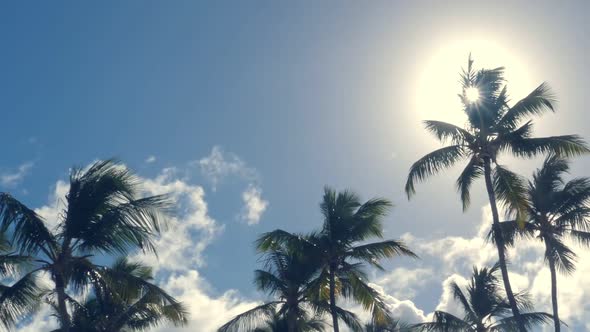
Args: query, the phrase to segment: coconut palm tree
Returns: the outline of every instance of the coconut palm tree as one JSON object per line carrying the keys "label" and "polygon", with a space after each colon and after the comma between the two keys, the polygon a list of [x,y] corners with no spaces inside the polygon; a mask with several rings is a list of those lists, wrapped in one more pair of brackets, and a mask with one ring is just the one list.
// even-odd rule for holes
{"label": "coconut palm tree", "polygon": [[[253,332],[283,332],[288,331],[288,323],[286,317],[276,314],[271,317],[265,320],[265,326],[254,329]],[[299,320],[297,326],[297,331],[304,332],[321,332],[325,331],[326,323],[322,320],[317,318],[313,318],[308,320]]]}
{"label": "coconut palm tree", "polygon": [[393,319],[389,319],[389,321],[385,323],[377,323],[373,322],[365,324],[364,328],[364,332],[408,332],[412,331],[413,327],[405,323],[398,320]]}
{"label": "coconut palm tree", "polygon": [[67,292],[78,292],[90,285],[98,289],[104,286],[104,269],[94,263],[92,259],[95,254],[125,254],[138,249],[155,252],[154,237],[160,232],[164,220],[163,215],[171,206],[166,196],[141,197],[138,179],[124,166],[112,160],[94,162],[88,169],[72,169],[70,176],[70,187],[65,199],[67,206],[52,223],[58,225],[52,230],[38,214],[7,193],[0,193],[0,227],[12,230],[12,241],[20,252],[35,256],[36,265],[29,274],[35,274],[45,271],[51,276],[54,284],[53,291],[57,298],[56,304],[61,331],[70,332],[71,322],[68,305],[72,298]]}
{"label": "coconut palm tree", "polygon": [[152,269],[137,262],[130,262],[125,258],[120,258],[108,269],[103,270],[107,287],[106,289],[96,290],[94,296],[81,305],[75,306],[72,317],[71,332],[98,332],[143,331],[166,321],[176,326],[181,326],[187,323],[187,312],[183,305],[153,283]]}
{"label": "coconut palm tree", "polygon": [[[254,329],[262,324],[267,324],[271,321],[287,325],[286,331],[293,332],[306,331],[310,317],[310,313],[319,314],[325,312],[327,306],[317,294],[321,291],[321,285],[317,278],[318,268],[316,257],[305,255],[306,250],[291,243],[291,245],[276,245],[265,252],[263,258],[265,269],[255,271],[254,283],[259,290],[275,298],[274,299],[236,316],[220,328],[219,332],[235,332]],[[361,328],[355,315],[341,308],[337,308],[339,318],[345,321],[353,330],[357,331]],[[281,319],[276,321],[277,315]]]}
{"label": "coconut palm tree", "polygon": [[321,258],[321,272],[318,278],[328,283],[330,312],[334,331],[339,332],[338,322],[339,312],[336,301],[337,295],[352,299],[360,303],[365,310],[371,310],[374,322],[385,322],[389,316],[385,303],[381,300],[381,295],[367,283],[368,278],[363,269],[366,263],[382,270],[379,259],[402,255],[413,257],[418,257],[400,241],[391,240],[369,243],[365,243],[372,238],[383,238],[383,228],[382,221],[392,204],[385,199],[377,198],[362,203],[355,193],[348,191],[338,193],[330,188],[325,188],[323,199],[320,207],[324,220],[322,229],[306,237],[297,236],[281,230],[277,230],[263,235],[260,240],[258,247],[262,250],[269,248],[278,243],[306,242],[305,250],[310,252],[310,256]]}
{"label": "coconut palm tree", "polygon": [[[444,332],[487,332],[514,331],[518,325],[514,316],[508,316],[511,312],[510,305],[503,293],[497,274],[500,266],[497,264],[491,268],[473,269],[473,274],[467,286],[464,290],[456,283],[452,282],[450,286],[454,299],[458,302],[465,314],[462,319],[450,313],[442,311],[435,311],[432,321],[415,325],[415,330],[433,332],[437,331]],[[522,312],[520,316],[525,328],[531,328],[542,324],[551,322],[551,315],[539,312]],[[530,310],[532,306],[526,294],[521,293],[516,295],[520,310]]]}
{"label": "coconut palm tree", "polygon": [[[505,204],[508,211],[520,215],[524,208],[518,192],[512,185],[517,175],[498,163],[501,152],[507,152],[518,157],[532,157],[549,151],[565,156],[572,156],[590,152],[580,135],[568,135],[537,138],[532,137],[533,124],[531,120],[522,123],[532,115],[540,115],[548,111],[554,111],[554,99],[547,84],[543,83],[523,99],[510,106],[502,68],[474,70],[473,60],[469,58],[467,70],[462,72],[462,94],[459,96],[463,104],[463,110],[467,116],[467,124],[465,128],[439,121],[425,121],[425,128],[432,133],[444,144],[449,144],[424,156],[411,166],[405,187],[409,199],[415,192],[415,184],[464,160],[469,160],[456,182],[464,210],[469,206],[471,185],[478,178],[484,177],[493,219],[493,228],[498,228],[500,223],[497,200]],[[504,240],[501,232],[494,232],[504,287],[514,316],[519,321],[519,313],[508,275]],[[519,323],[519,331],[524,332],[524,323]]]}
{"label": "coconut palm tree", "polygon": [[43,291],[39,286],[34,275],[27,274],[20,278],[20,272],[30,263],[30,257],[21,255],[13,251],[13,249],[4,232],[0,236],[0,280],[17,280],[10,285],[0,284],[0,322],[4,328],[8,329],[13,328],[18,321],[24,318],[36,309]]}
{"label": "coconut palm tree", "polygon": [[535,237],[545,244],[545,260],[548,264],[551,275],[551,290],[555,331],[560,331],[557,294],[557,270],[568,275],[575,270],[576,253],[564,242],[568,238],[585,246],[590,247],[590,224],[587,220],[590,216],[590,178],[576,178],[566,183],[563,177],[569,170],[569,164],[565,159],[555,155],[550,155],[545,160],[542,167],[535,172],[526,189],[526,197],[527,205],[525,223],[520,225],[516,220],[506,221],[501,223],[502,228],[507,244],[512,245],[517,235]]}

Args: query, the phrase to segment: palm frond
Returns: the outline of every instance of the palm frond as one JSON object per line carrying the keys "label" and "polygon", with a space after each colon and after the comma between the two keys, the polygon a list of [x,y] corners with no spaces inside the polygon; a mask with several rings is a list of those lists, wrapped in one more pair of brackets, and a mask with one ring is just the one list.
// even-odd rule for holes
{"label": "palm frond", "polygon": [[543,114],[548,111],[554,111],[555,96],[553,94],[549,86],[546,82],[544,82],[536,88],[527,96],[519,101],[507,111],[500,121],[499,127],[509,130],[513,130],[521,120],[530,116],[534,115],[538,116]]}
{"label": "palm frond", "polygon": [[28,273],[11,286],[0,286],[0,322],[7,328],[13,327],[16,323],[36,310],[41,301],[41,295],[45,292],[38,284],[37,278],[34,273]]}
{"label": "palm frond", "polygon": [[0,227],[3,231],[13,226],[13,244],[19,249],[21,253],[30,253],[34,254],[42,251],[48,256],[52,256],[58,245],[56,240],[45,224],[42,218],[33,211],[7,193],[0,193]]}
{"label": "palm frond", "polygon": [[581,155],[590,152],[588,146],[582,137],[578,135],[564,135],[560,136],[554,136],[538,138],[526,138],[516,139],[508,143],[510,148],[515,155],[522,157],[534,157],[541,154],[548,153],[553,153],[565,157],[571,157]]}
{"label": "palm frond", "polygon": [[85,228],[79,229],[76,238],[80,239],[78,248],[84,252],[96,251],[106,253],[125,253],[132,248],[137,248],[151,252],[156,252],[153,242],[165,223],[165,211],[171,207],[167,195],[158,195],[134,200],[112,206],[105,210],[99,219],[87,224]]}
{"label": "palm frond", "polygon": [[413,326],[417,331],[430,332],[469,332],[473,331],[470,324],[459,318],[449,313],[442,311],[435,311],[433,317],[432,322],[421,323]]}
{"label": "palm frond", "polygon": [[565,244],[557,238],[550,236],[545,236],[544,241],[546,242],[546,246],[547,250],[545,255],[546,259],[553,261],[558,271],[565,274],[571,274],[575,269],[575,263],[577,259],[577,255]]}
{"label": "palm frond", "polygon": [[472,157],[468,164],[464,169],[459,177],[456,182],[457,189],[460,194],[462,204],[463,212],[469,207],[470,203],[470,189],[473,181],[477,179],[483,175],[483,169],[481,164],[476,157]]}
{"label": "palm frond", "polygon": [[525,183],[520,176],[504,167],[500,165],[496,165],[493,172],[493,189],[498,199],[510,213],[516,215],[516,219],[520,226],[523,227],[526,211],[528,206]]}
{"label": "palm frond", "polygon": [[448,123],[440,121],[426,120],[424,123],[426,130],[434,134],[437,139],[443,143],[450,142],[453,144],[462,145],[471,142],[475,140],[474,136],[466,130],[455,125]]}
{"label": "palm frond", "polygon": [[[553,316],[549,314],[542,312],[531,312],[529,313],[521,313],[520,316],[522,321],[527,329],[534,329],[540,325],[552,323]],[[491,330],[499,332],[502,331],[514,331],[518,330],[517,322],[515,317],[509,317],[501,319],[496,323],[495,323]]]}
{"label": "palm frond", "polygon": [[378,263],[378,259],[389,258],[400,255],[408,256],[414,258],[418,258],[418,256],[413,252],[401,241],[389,240],[388,241],[376,242],[354,247],[349,251],[349,256],[356,259],[367,262],[380,269],[384,269]]}
{"label": "palm frond", "polygon": [[434,151],[424,156],[413,164],[410,169],[405,187],[406,194],[410,197],[415,193],[415,183],[417,182],[424,181],[426,178],[454,165],[458,161],[465,157],[464,147],[461,145],[451,145]]}
{"label": "palm frond", "polygon": [[238,332],[251,330],[253,329],[264,320],[274,315],[277,305],[282,302],[276,301],[266,303],[255,307],[247,311],[236,316],[217,330],[219,332]]}

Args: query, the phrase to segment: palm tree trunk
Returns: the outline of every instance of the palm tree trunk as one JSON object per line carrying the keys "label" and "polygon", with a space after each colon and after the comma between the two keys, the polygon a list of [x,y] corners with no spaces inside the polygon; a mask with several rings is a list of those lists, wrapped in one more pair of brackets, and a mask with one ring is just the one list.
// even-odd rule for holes
{"label": "palm tree trunk", "polygon": [[65,291],[65,283],[63,277],[60,275],[55,275],[55,280],[56,290],[58,301],[58,313],[60,321],[61,328],[60,332],[69,332],[71,323],[69,314],[67,309],[66,300],[67,297]]}
{"label": "palm tree trunk", "polygon": [[493,232],[498,252],[499,262],[500,267],[505,290],[513,315],[521,332],[526,332],[526,329],[521,318],[517,303],[511,287],[507,268],[504,237],[501,231],[496,199],[491,178],[491,161],[489,157],[484,157],[484,173],[487,192],[492,212],[493,222]]}
{"label": "palm tree trunk", "polygon": [[296,313],[292,310],[290,310],[287,314],[287,324],[288,332],[296,332],[297,330],[297,320]]}
{"label": "palm tree trunk", "polygon": [[329,268],[330,268],[329,275],[329,280],[330,302],[330,309],[332,317],[333,326],[334,332],[339,332],[338,319],[336,311],[335,285],[335,268],[332,263]]}
{"label": "palm tree trunk", "polygon": [[[560,332],[560,323],[558,311],[557,292],[557,279],[555,263],[553,259],[549,259],[549,265],[551,276],[551,292],[553,312],[554,327],[556,332]],[[549,250],[549,248],[546,249]]]}

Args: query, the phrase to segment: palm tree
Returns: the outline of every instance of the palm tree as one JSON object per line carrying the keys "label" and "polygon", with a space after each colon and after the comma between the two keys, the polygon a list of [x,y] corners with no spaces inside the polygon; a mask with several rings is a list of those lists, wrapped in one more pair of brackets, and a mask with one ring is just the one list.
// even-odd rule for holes
{"label": "palm tree", "polygon": [[35,276],[31,275],[26,275],[19,279],[19,273],[26,265],[30,264],[30,257],[21,255],[12,251],[11,245],[4,232],[0,234],[0,266],[0,280],[17,279],[11,286],[0,284],[0,321],[3,327],[7,329],[14,327],[17,322],[28,315],[36,309],[43,291],[38,285]]}
{"label": "palm tree", "polygon": [[[454,298],[460,305],[465,314],[462,319],[450,313],[442,311],[435,311],[432,321],[415,325],[415,329],[422,331],[435,332],[481,332],[504,331],[514,331],[518,325],[514,316],[507,316],[511,313],[510,305],[501,291],[501,286],[497,274],[500,265],[497,264],[491,268],[473,269],[473,274],[467,286],[465,291],[453,281],[450,286]],[[540,324],[551,322],[551,315],[539,312],[527,312],[520,315],[521,320],[526,328],[531,328]],[[531,309],[532,305],[526,294],[516,294],[518,306],[522,310]]]}
{"label": "palm tree", "polygon": [[[276,314],[266,320],[265,321],[265,326],[254,329],[253,332],[283,332],[288,331],[288,323],[286,317]],[[297,331],[304,332],[321,332],[325,331],[325,323],[323,320],[316,318],[306,320],[299,320],[297,326]]]}
{"label": "palm tree", "polygon": [[[327,280],[329,292],[329,310],[331,314],[334,331],[339,332],[338,318],[339,318],[336,295],[353,299],[361,304],[365,310],[371,310],[374,322],[385,322],[389,316],[388,310],[379,293],[366,282],[367,276],[363,270],[364,262],[382,270],[379,259],[392,257],[398,255],[405,255],[416,258],[417,256],[400,241],[389,240],[371,243],[365,243],[369,238],[383,238],[383,229],[382,220],[391,206],[390,202],[385,199],[377,198],[362,203],[355,193],[348,191],[337,193],[329,188],[325,188],[324,195],[320,208],[324,218],[324,222],[321,230],[308,236],[304,242],[309,243],[306,247],[312,257],[320,257],[322,268],[319,279]],[[259,243],[259,248],[263,250],[272,246],[276,243],[301,242],[302,237],[281,230],[277,230],[263,235]]]}
{"label": "palm tree", "polygon": [[[498,164],[498,159],[501,152],[508,152],[519,157],[531,157],[547,152],[553,152],[565,156],[572,156],[590,152],[582,138],[577,135],[568,135],[539,138],[531,137],[533,124],[530,120],[522,124],[523,120],[533,115],[540,115],[548,111],[554,111],[554,101],[548,85],[544,82],[523,99],[510,106],[502,68],[473,70],[473,60],[469,58],[467,70],[462,72],[462,86],[463,92],[460,96],[467,119],[467,127],[463,128],[448,123],[437,121],[425,121],[425,128],[432,133],[444,144],[451,144],[425,155],[411,166],[405,187],[409,199],[415,192],[415,183],[421,181],[454,165],[459,161],[467,159],[468,163],[457,180],[457,188],[460,194],[464,211],[470,204],[470,187],[474,181],[484,175],[488,197],[492,212],[494,229],[500,227],[497,199],[504,203],[509,211],[520,215],[524,208],[522,202],[518,200],[519,194],[512,185],[517,176],[506,168]],[[524,332],[524,323],[520,321],[518,308],[509,280],[506,260],[505,243],[501,232],[494,232],[504,287],[513,313],[519,323],[519,331]]]}
{"label": "palm tree", "polygon": [[51,230],[43,219],[32,210],[8,194],[0,192],[0,226],[4,229],[12,229],[12,240],[20,252],[35,255],[38,263],[27,276],[44,271],[50,274],[55,285],[53,291],[57,298],[57,313],[62,331],[69,332],[71,325],[68,303],[72,303],[72,298],[67,293],[70,289],[76,293],[89,285],[94,285],[96,290],[104,286],[104,269],[94,263],[91,258],[96,254],[126,254],[133,250],[139,249],[155,253],[154,238],[161,230],[164,214],[171,205],[166,196],[159,196],[140,197],[139,183],[137,178],[124,166],[112,160],[94,162],[87,170],[77,169],[72,170],[70,176],[70,187],[65,199],[67,206],[56,221],[57,227]]}
{"label": "palm tree", "polygon": [[187,323],[187,312],[183,305],[157,286],[152,283],[153,278],[152,269],[139,263],[133,263],[124,258],[120,258],[108,269],[104,269],[103,274],[108,282],[106,290],[95,290],[94,297],[87,300],[84,304],[75,307],[72,317],[72,332],[98,332],[143,331],[151,327],[154,327],[166,320],[176,326],[181,326]]}
{"label": "palm tree", "polygon": [[[263,258],[265,269],[255,271],[254,283],[258,289],[276,298],[238,315],[217,330],[223,332],[250,330],[258,326],[261,322],[270,320],[274,322],[277,314],[280,318],[280,324],[286,324],[288,332],[305,332],[307,323],[310,319],[309,314],[312,310],[317,314],[324,312],[326,306],[316,294],[320,291],[321,284],[317,281],[318,265],[313,256],[305,256],[305,250],[293,244],[289,245],[276,245],[265,252]],[[339,317],[355,330],[361,329],[355,314],[341,308],[337,308]]]}
{"label": "palm tree", "polygon": [[569,171],[569,164],[565,159],[555,155],[549,155],[545,160],[542,167],[535,172],[526,189],[526,198],[527,204],[525,224],[521,225],[515,220],[502,222],[501,224],[504,236],[508,244],[513,244],[516,235],[520,235],[537,238],[545,244],[545,260],[548,264],[551,275],[551,290],[555,331],[560,331],[560,323],[558,311],[557,290],[557,270],[566,274],[572,273],[575,269],[576,253],[564,242],[568,238],[586,246],[590,246],[590,224],[587,220],[590,216],[590,178],[576,178],[568,182],[563,179],[563,175]]}
{"label": "palm tree", "polygon": [[377,323],[373,322],[365,324],[364,331],[367,332],[411,332],[413,327],[408,324],[402,322],[398,320],[393,319],[389,319],[386,323]]}

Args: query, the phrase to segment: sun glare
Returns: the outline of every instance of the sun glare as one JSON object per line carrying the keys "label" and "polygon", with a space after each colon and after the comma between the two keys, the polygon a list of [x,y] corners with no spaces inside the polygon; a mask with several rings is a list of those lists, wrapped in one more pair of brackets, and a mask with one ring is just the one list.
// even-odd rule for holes
{"label": "sun glare", "polygon": [[472,103],[476,102],[479,98],[479,90],[475,87],[470,87],[465,90],[465,95],[467,99],[470,103]]}
{"label": "sun glare", "polygon": [[[462,93],[459,80],[461,69],[466,68],[468,56],[472,55],[475,69],[504,67],[510,99],[514,101],[522,98],[535,88],[535,82],[530,78],[524,58],[519,58],[515,50],[505,48],[492,42],[483,40],[466,40],[453,43],[444,43],[438,48],[434,48],[425,54],[431,54],[424,61],[423,65],[418,69],[415,102],[415,113],[418,121],[430,119],[444,121],[464,126],[467,116],[462,112],[463,106],[457,95]],[[466,90],[465,95],[469,101],[474,102],[480,97],[478,90],[474,87]]]}

